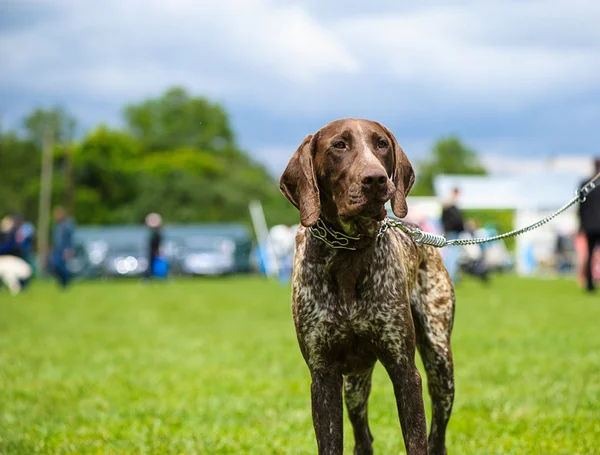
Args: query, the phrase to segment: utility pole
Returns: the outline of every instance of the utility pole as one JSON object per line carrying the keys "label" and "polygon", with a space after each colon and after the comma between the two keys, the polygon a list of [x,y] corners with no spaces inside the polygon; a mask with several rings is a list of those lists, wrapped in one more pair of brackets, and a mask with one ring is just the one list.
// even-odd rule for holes
{"label": "utility pole", "polygon": [[65,199],[67,211],[71,216],[75,216],[75,187],[73,171],[73,144],[70,140],[65,147],[65,155],[64,153],[65,161],[64,173],[65,183]]}
{"label": "utility pole", "polygon": [[64,132],[65,136],[64,141],[65,142],[64,157],[65,161],[64,166],[65,194],[64,194],[67,211],[71,216],[75,217],[75,195],[76,189],[74,173],[74,150],[75,146],[74,142],[75,128],[75,121],[65,116],[65,121]]}
{"label": "utility pole", "polygon": [[49,250],[49,235],[53,168],[53,132],[51,127],[47,124],[44,131],[42,146],[42,163],[40,181],[39,207],[38,220],[38,269],[40,274],[47,272],[47,265]]}

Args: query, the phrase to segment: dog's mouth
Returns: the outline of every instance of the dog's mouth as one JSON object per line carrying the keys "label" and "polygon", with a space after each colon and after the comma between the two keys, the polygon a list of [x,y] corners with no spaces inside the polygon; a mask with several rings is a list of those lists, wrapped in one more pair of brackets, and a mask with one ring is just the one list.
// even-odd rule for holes
{"label": "dog's mouth", "polygon": [[351,187],[344,191],[333,195],[332,201],[335,205],[337,218],[347,233],[362,233],[366,235],[372,234],[373,229],[377,230],[380,222],[386,218],[387,212],[385,205],[392,197],[395,189],[392,184],[378,191],[366,192],[361,188],[355,188]]}
{"label": "dog's mouth", "polygon": [[338,215],[341,221],[345,223],[351,222],[353,220],[358,218],[367,219],[378,221],[382,221],[387,215],[387,211],[385,208],[385,202],[377,202],[371,201],[367,203],[355,203],[346,205],[343,210],[339,210]]}

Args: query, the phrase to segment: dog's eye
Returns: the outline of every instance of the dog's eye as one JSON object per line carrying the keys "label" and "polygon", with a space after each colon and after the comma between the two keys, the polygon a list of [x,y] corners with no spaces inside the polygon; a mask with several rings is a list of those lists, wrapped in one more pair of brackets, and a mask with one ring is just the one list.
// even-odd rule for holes
{"label": "dog's eye", "polygon": [[384,140],[379,140],[377,144],[377,147],[380,148],[384,148],[388,146],[388,142]]}
{"label": "dog's eye", "polygon": [[344,141],[339,141],[335,143],[334,142],[334,147],[340,149],[342,149],[346,147],[346,145]]}

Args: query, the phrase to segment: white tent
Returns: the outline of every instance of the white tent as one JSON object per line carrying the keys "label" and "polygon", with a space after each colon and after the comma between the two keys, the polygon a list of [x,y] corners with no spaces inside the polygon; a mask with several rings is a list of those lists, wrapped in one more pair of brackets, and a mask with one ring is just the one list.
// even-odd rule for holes
{"label": "white tent", "polygon": [[[520,228],[533,223],[549,215],[569,201],[585,177],[586,169],[581,172],[555,170],[517,175],[502,176],[440,175],[434,179],[434,188],[440,201],[446,199],[454,188],[460,188],[461,192],[459,204],[462,209],[515,209],[514,227]],[[541,264],[551,262],[558,234],[572,235],[577,231],[576,205],[574,206],[551,222],[531,232],[519,236],[516,241],[517,255],[517,271],[522,274],[530,274],[539,271]]]}

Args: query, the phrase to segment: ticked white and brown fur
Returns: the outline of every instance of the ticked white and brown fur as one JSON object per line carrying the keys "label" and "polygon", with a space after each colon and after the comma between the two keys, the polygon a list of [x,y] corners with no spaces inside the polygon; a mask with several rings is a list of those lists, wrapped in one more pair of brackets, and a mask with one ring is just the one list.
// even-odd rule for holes
{"label": "ticked white and brown fur", "polygon": [[[432,247],[417,245],[407,234],[390,228],[377,240],[377,233],[385,212],[383,206],[390,198],[395,215],[405,217],[407,210],[405,198],[414,180],[412,167],[391,132],[378,123],[356,119],[344,119],[329,124],[306,139],[294,155],[281,179],[281,191],[300,211],[302,226],[298,231],[292,281],[292,310],[300,348],[311,374],[312,412],[319,454],[341,454],[343,450],[343,395],[355,436],[355,454],[373,454],[373,437],[368,426],[367,405],[374,365],[379,360],[388,373],[393,385],[407,454],[445,454],[445,435],[454,397],[453,365],[450,344],[455,302],[453,287],[437,250]],[[352,244],[357,250],[334,249],[310,234],[309,229],[320,217],[331,229],[362,238]],[[415,349],[418,348],[426,370],[433,410],[430,434],[427,436],[420,375],[415,365]]]}

